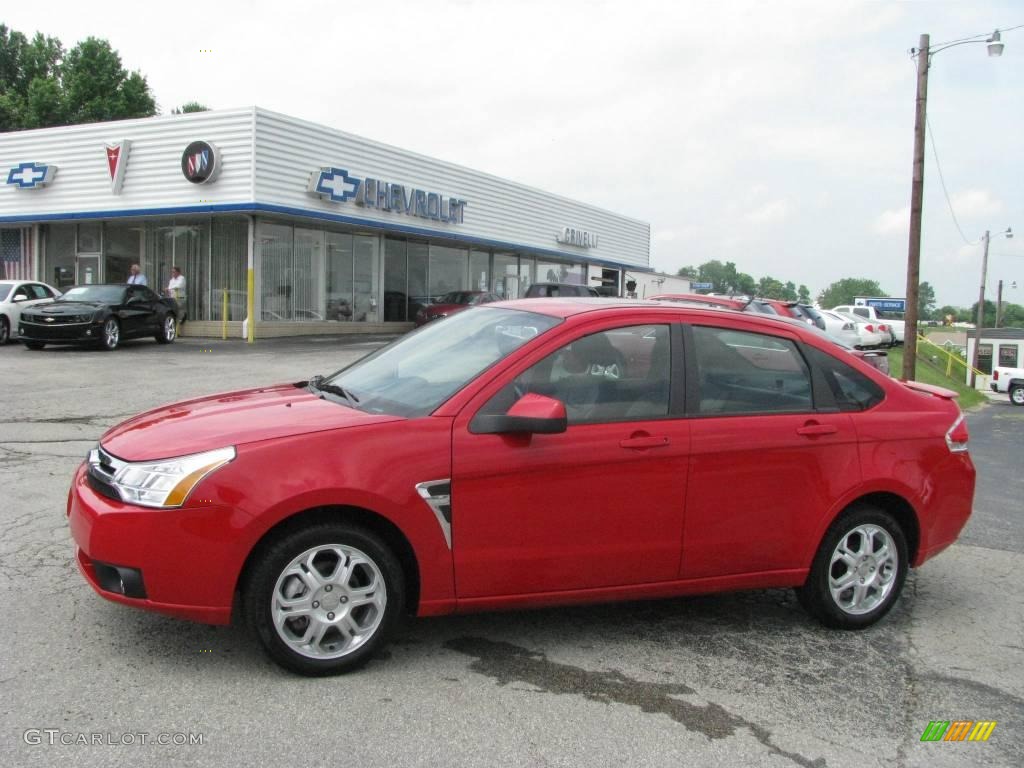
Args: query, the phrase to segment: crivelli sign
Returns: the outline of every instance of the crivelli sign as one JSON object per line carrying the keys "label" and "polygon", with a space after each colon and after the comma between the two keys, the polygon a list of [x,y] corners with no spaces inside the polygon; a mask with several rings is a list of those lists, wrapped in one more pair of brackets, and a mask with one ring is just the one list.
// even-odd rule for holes
{"label": "crivelli sign", "polygon": [[398,213],[446,223],[463,224],[467,201],[457,198],[368,177],[363,179],[350,175],[347,170],[331,167],[325,167],[311,175],[308,189],[312,193],[332,202],[345,202],[352,200],[357,206]]}

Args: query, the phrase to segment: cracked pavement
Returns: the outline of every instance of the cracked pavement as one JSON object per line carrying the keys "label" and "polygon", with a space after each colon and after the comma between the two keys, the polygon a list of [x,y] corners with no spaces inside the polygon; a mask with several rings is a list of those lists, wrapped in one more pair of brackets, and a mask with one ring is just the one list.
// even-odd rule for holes
{"label": "cracked pavement", "polygon": [[[74,468],[106,428],[144,409],[185,397],[324,374],[378,347],[379,339],[264,340],[255,345],[185,338],[166,349],[148,341],[130,342],[114,353],[69,349],[29,352],[15,345],[0,348],[0,744],[0,764],[16,766],[358,764],[369,766],[683,766],[1019,766],[1024,762],[1024,597],[1017,589],[1024,566],[1024,482],[1020,477],[1024,411],[999,400],[968,416],[972,454],[980,472],[975,512],[958,544],[910,575],[901,602],[882,624],[860,633],[826,631],[804,615],[790,591],[776,590],[636,603],[438,618],[410,622],[393,645],[361,673],[333,679],[298,679],[269,663],[243,629],[207,627],[135,611],[99,599],[77,573],[64,515],[66,492]],[[202,733],[204,744],[195,746],[26,744],[23,732],[36,727],[74,734]],[[920,735],[930,720],[998,720],[988,743],[920,743]]]}

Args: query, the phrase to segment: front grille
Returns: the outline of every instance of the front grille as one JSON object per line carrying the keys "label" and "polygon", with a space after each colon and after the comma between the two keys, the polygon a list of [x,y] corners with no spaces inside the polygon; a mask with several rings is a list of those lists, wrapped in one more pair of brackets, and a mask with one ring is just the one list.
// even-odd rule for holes
{"label": "front grille", "polygon": [[116,473],[125,464],[99,447],[98,447],[90,452],[88,459],[87,479],[91,488],[98,493],[113,500],[119,501],[123,500],[113,483],[113,479]]}
{"label": "front grille", "polygon": [[88,317],[84,318],[78,315],[46,315],[42,316],[22,316],[22,320],[31,324],[38,325],[45,327],[53,325],[86,324],[91,320]]}

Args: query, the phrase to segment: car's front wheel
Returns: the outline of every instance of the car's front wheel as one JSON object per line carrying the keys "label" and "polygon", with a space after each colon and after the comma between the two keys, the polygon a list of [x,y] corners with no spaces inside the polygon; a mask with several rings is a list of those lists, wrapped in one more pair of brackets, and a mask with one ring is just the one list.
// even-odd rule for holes
{"label": "car's front wheel", "polygon": [[905,534],[897,521],[887,512],[871,506],[863,505],[851,509],[838,518],[825,535],[813,562],[807,581],[796,591],[801,603],[810,614],[829,627],[844,629],[861,629],[877,622],[892,608],[901,593],[909,563]]}
{"label": "car's front wheel", "polygon": [[0,316],[0,346],[7,344],[10,338],[10,325],[8,320],[5,316]]}
{"label": "car's front wheel", "polygon": [[159,331],[155,337],[157,342],[164,344],[170,343],[175,340],[177,333],[177,326],[175,318],[173,314],[168,314],[164,320]]}
{"label": "car's front wheel", "polygon": [[112,317],[108,317],[103,325],[100,342],[102,347],[108,351],[116,349],[120,340],[120,327],[118,321]]}
{"label": "car's front wheel", "polygon": [[1015,385],[1010,387],[1009,392],[1009,398],[1011,403],[1018,406],[1024,406],[1024,385]]}
{"label": "car's front wheel", "polygon": [[291,671],[310,676],[332,675],[351,671],[365,664],[386,642],[397,625],[404,610],[405,591],[401,564],[384,542],[368,530],[340,523],[322,523],[290,533],[272,543],[252,568],[243,593],[243,609],[249,625],[255,630],[271,659]]}

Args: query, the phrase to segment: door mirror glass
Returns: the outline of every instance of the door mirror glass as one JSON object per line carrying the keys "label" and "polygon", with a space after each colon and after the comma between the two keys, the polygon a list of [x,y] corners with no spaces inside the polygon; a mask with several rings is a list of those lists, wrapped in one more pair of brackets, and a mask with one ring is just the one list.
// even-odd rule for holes
{"label": "door mirror glass", "polygon": [[529,393],[524,395],[504,414],[496,415],[478,414],[471,423],[470,431],[476,434],[497,434],[501,433],[552,434],[565,432],[567,427],[567,417],[565,405],[560,401],[543,395]]}

